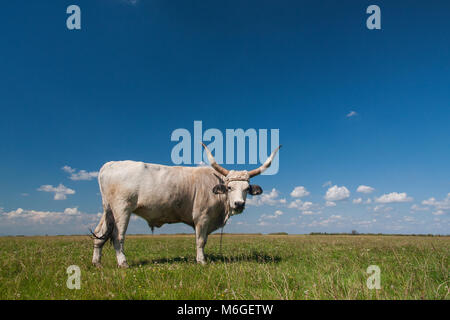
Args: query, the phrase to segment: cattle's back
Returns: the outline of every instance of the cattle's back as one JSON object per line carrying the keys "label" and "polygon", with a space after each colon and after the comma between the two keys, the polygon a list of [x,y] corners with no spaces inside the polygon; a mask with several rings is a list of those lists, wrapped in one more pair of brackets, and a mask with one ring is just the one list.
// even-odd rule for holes
{"label": "cattle's back", "polygon": [[187,201],[193,201],[196,193],[200,193],[205,197],[212,194],[212,188],[218,183],[220,179],[212,168],[208,167],[193,167],[169,166],[133,161],[115,161],[106,163],[101,169],[99,175],[99,183],[102,194],[109,201],[113,201],[118,198],[127,199],[137,196],[138,206],[156,206],[161,207],[168,206],[173,207],[174,203],[181,206]]}

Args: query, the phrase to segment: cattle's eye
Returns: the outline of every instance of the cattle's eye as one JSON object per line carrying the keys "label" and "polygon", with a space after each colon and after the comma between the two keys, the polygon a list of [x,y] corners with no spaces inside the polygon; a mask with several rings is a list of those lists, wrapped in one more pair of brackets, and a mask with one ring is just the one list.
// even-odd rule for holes
{"label": "cattle's eye", "polygon": [[228,189],[230,192],[232,188],[229,186],[228,185]]}

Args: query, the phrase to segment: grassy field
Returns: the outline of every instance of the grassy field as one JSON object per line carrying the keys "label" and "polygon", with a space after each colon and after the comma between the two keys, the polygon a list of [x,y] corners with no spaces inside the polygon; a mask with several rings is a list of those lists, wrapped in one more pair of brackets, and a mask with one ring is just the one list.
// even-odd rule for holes
{"label": "grassy field", "polygon": [[[450,237],[392,236],[288,235],[224,235],[222,254],[219,250],[220,235],[210,236],[206,249],[208,263],[205,267],[195,263],[195,238],[188,235],[127,236],[125,247],[130,269],[117,269],[113,247],[109,243],[104,246],[103,269],[91,267],[92,241],[86,236],[36,237],[0,237],[0,299],[6,299],[449,299],[450,280],[449,275]],[[67,275],[66,270],[69,265],[78,265],[81,270],[81,290],[69,290],[66,286]],[[369,265],[378,265],[381,270],[381,290],[369,290],[365,283],[370,275],[365,272]]]}

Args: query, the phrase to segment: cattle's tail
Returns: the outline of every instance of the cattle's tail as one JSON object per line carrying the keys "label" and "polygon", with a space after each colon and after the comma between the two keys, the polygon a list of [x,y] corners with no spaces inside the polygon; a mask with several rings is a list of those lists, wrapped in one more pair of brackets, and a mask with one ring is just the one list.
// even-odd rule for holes
{"label": "cattle's tail", "polygon": [[104,213],[103,214],[100,222],[93,232],[91,228],[90,231],[93,239],[102,240],[104,241],[99,245],[103,245],[109,239],[112,243],[113,234],[115,227],[115,221],[113,213],[111,207],[105,199],[104,196],[102,178],[102,170],[109,164],[105,164],[100,170],[98,177],[98,181],[103,204]]}
{"label": "cattle's tail", "polygon": [[112,241],[112,237],[115,227],[115,223],[114,216],[111,209],[106,209],[104,212],[100,222],[96,229],[93,232],[92,229],[89,230],[91,234],[93,239],[102,240],[105,242],[108,240]]}

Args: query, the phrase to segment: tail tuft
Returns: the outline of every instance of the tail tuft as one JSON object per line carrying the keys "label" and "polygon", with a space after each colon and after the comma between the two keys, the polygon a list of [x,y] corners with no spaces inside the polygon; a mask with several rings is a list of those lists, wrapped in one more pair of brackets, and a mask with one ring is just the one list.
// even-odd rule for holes
{"label": "tail tuft", "polygon": [[112,244],[112,236],[115,228],[115,224],[114,217],[111,211],[107,211],[105,214],[106,231],[103,235],[99,236],[97,236],[93,230],[89,229],[90,234],[91,232],[91,238],[94,239],[106,241],[110,239]]}

